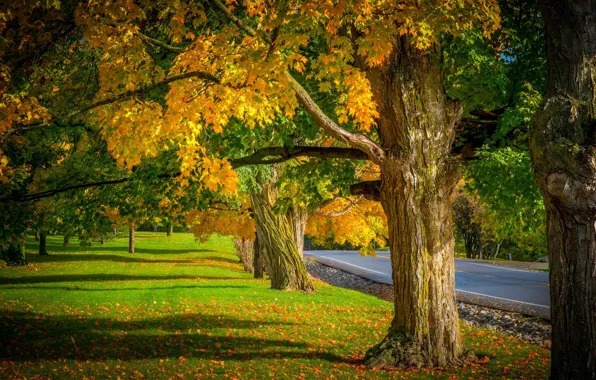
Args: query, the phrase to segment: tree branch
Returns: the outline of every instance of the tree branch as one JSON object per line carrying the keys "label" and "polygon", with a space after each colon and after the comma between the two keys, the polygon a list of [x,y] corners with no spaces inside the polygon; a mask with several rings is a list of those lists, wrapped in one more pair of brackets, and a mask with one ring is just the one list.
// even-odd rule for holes
{"label": "tree branch", "polygon": [[314,101],[307,92],[290,73],[286,71],[286,75],[292,86],[300,103],[307,112],[312,116],[319,126],[337,140],[362,151],[376,164],[381,164],[385,157],[385,151],[368,137],[362,134],[350,132],[341,127],[326,115]]}
{"label": "tree branch", "polygon": [[[152,38],[137,30],[136,33],[144,39],[151,43],[164,49],[173,52],[178,53],[182,52],[186,49],[182,47],[176,47],[168,44],[160,40]],[[125,26],[125,25],[106,18],[101,18],[101,20],[115,27]]]}
{"label": "tree branch", "polygon": [[[98,187],[123,183],[130,181],[131,177],[126,177],[118,179],[100,181],[67,186],[62,188],[54,189],[36,193],[28,194],[21,196],[8,196],[0,199],[0,202],[6,202],[10,201],[21,202],[26,202],[50,197],[68,191],[86,188]],[[171,174],[162,174],[157,176],[157,178],[173,178],[178,176],[182,173],[178,172]]]}
{"label": "tree branch", "polygon": [[[257,150],[252,155],[232,160],[230,162],[233,168],[237,168],[248,165],[255,165],[270,164],[282,162],[298,157],[334,158],[343,159],[352,159],[367,160],[368,156],[360,150],[352,148],[328,147],[295,146],[293,147],[268,147]],[[266,159],[273,156],[277,156],[280,158],[272,159]]]}
{"label": "tree branch", "polygon": [[355,196],[359,195],[363,196],[366,200],[380,201],[380,187],[381,183],[380,179],[375,181],[366,181],[354,184],[350,186],[350,194]]}
{"label": "tree branch", "polygon": [[342,216],[346,214],[352,210],[352,208],[360,203],[362,203],[362,200],[360,196],[359,198],[358,198],[354,200],[350,200],[350,202],[343,210],[332,212],[327,212],[315,211],[315,214],[320,215],[326,217],[337,217]]}
{"label": "tree branch", "polygon": [[[219,84],[222,83],[220,79],[214,75],[201,71],[193,71],[173,76],[147,86],[125,92],[121,94],[112,96],[72,112],[66,116],[67,117],[59,122],[63,124],[65,120],[68,120],[78,115],[92,110],[101,106],[116,102],[130,99],[136,96],[156,89],[176,81],[191,78],[198,78],[207,81]],[[34,124],[35,129],[42,128],[56,122],[53,118],[52,120],[46,122]],[[21,128],[11,128],[4,133],[9,134],[14,132],[18,132]],[[26,128],[31,127],[28,125],[23,126]]]}
{"label": "tree branch", "polygon": [[[301,105],[313,118],[319,126],[337,140],[362,151],[374,162],[379,164],[384,160],[385,154],[384,150],[368,137],[364,135],[347,131],[336,123],[324,113],[307,92],[298,82],[288,70],[285,73]],[[257,32],[239,19],[231,12],[230,12],[220,0],[212,0],[217,7],[226,15],[229,20],[238,26],[242,30],[251,36],[257,36]],[[271,43],[265,36],[263,39],[269,44]]]}

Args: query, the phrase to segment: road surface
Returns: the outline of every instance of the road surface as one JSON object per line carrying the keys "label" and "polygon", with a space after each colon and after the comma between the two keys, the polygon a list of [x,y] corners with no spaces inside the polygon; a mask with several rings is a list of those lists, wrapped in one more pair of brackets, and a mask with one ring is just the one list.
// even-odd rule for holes
{"label": "road surface", "polygon": [[[550,319],[550,302],[548,273],[524,270],[489,264],[464,260],[455,260],[457,300],[466,302]],[[378,251],[376,257],[362,256],[356,251],[319,250],[315,251],[305,251],[305,256],[310,257],[323,264],[337,268],[380,283],[392,284],[390,259],[388,251]]]}

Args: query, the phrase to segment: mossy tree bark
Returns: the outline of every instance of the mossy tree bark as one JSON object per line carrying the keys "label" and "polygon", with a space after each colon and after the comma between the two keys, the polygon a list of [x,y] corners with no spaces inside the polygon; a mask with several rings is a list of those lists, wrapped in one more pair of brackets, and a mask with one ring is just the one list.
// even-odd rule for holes
{"label": "mossy tree bark", "polygon": [[259,239],[257,234],[253,247],[253,270],[254,278],[264,278],[264,255],[262,251],[264,248]]}
{"label": "mossy tree bark", "polygon": [[387,154],[381,165],[381,180],[380,199],[388,220],[395,301],[395,313],[387,338],[367,352],[366,359],[370,366],[423,367],[447,366],[460,363],[462,351],[455,295],[454,240],[450,199],[458,179],[457,166],[449,157],[455,131],[455,124],[461,116],[461,106],[456,102],[449,101],[444,93],[440,51],[438,45],[428,52],[421,52],[412,47],[406,37],[401,37],[396,41],[391,59],[384,67],[368,70],[368,76],[380,111],[379,128],[382,146]]}
{"label": "mossy tree bark", "polygon": [[47,236],[45,232],[41,232],[40,230],[39,237],[39,255],[46,256],[44,255],[49,255],[48,251],[47,250]]}
{"label": "mossy tree bark", "polygon": [[304,237],[306,228],[306,224],[308,219],[308,212],[304,208],[292,206],[288,209],[287,213],[287,217],[297,246],[298,252],[302,258],[304,254]]}
{"label": "mossy tree bark", "polygon": [[276,199],[276,192],[273,184],[270,182],[261,184],[263,188],[250,194],[257,228],[257,236],[259,244],[263,244],[265,249],[261,250],[267,267],[272,289],[287,290],[298,290],[310,292],[315,290],[310,280],[303,260],[298,250],[287,214],[275,214],[273,209]]}
{"label": "mossy tree bark", "polygon": [[548,70],[548,82],[543,101],[532,122],[530,145],[536,181],[543,195],[547,214],[547,228],[550,271],[552,341],[551,379],[596,379],[596,0],[544,0],[542,4],[546,31]]}
{"label": "mossy tree bark", "polygon": [[234,243],[236,250],[236,252],[239,258],[241,263],[243,264],[244,270],[250,273],[253,273],[253,259],[254,241],[243,238],[234,238]]}

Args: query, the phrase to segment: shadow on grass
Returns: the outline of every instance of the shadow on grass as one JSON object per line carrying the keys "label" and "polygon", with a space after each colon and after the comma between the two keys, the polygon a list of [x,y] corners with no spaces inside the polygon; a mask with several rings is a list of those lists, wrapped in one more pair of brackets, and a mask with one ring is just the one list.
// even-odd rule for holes
{"label": "shadow on grass", "polygon": [[118,255],[94,254],[76,254],[60,253],[58,254],[51,254],[47,256],[41,256],[34,254],[27,254],[27,258],[30,262],[37,263],[73,262],[84,262],[103,261],[123,263],[147,263],[162,264],[191,263],[200,264],[206,261],[214,261],[233,264],[238,264],[240,260],[237,260],[215,256],[203,257],[188,259],[149,259],[137,257],[133,255],[124,256]]}
{"label": "shadow on grass", "polygon": [[154,287],[132,288],[127,287],[125,288],[83,288],[76,286],[29,286],[7,287],[2,288],[2,291],[26,289],[47,290],[60,290],[71,291],[94,292],[121,291],[136,291],[159,290],[182,289],[209,289],[213,288],[222,289],[247,288],[247,286],[231,285],[220,286],[212,285],[191,285],[187,286]]}
{"label": "shadow on grass", "polygon": [[81,315],[52,317],[42,314],[3,311],[0,317],[0,335],[4,344],[0,344],[0,357],[12,361],[54,360],[63,359],[92,360],[106,360],[111,359],[130,360],[164,358],[188,358],[242,361],[264,359],[302,359],[315,358],[332,362],[348,362],[348,359],[329,353],[310,350],[305,343],[293,342],[286,340],[241,336],[232,336],[236,333],[246,335],[238,331],[221,337],[207,331],[212,329],[229,330],[253,330],[265,326],[281,326],[294,324],[274,321],[238,319],[220,315],[188,314],[178,314],[162,318],[126,321],[103,318],[85,318]]}
{"label": "shadow on grass", "polygon": [[75,274],[73,275],[55,275],[35,276],[15,278],[10,278],[4,277],[0,278],[0,285],[13,284],[32,284],[45,283],[68,282],[81,282],[114,281],[131,281],[154,280],[195,280],[199,279],[214,280],[244,280],[243,278],[222,276],[196,276],[184,275],[164,276],[142,275],[108,274]]}
{"label": "shadow on grass", "polygon": [[[122,246],[94,245],[87,247],[81,247],[77,245],[72,245],[64,248],[61,244],[55,244],[47,243],[47,249],[49,253],[68,253],[84,251],[89,252],[93,252],[97,251],[102,252],[118,252],[123,254],[127,254],[127,248]],[[185,254],[194,253],[217,252],[216,250],[208,249],[195,249],[181,248],[177,249],[176,247],[160,249],[161,248],[153,248],[135,247],[135,253],[140,254]],[[28,243],[26,245],[26,251],[35,254],[38,250],[38,244]]]}

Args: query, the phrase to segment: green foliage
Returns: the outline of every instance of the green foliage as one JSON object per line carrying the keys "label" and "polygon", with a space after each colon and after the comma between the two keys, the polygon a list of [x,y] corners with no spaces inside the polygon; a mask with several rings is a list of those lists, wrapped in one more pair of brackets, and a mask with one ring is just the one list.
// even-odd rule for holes
{"label": "green foliage", "polygon": [[485,150],[478,152],[478,159],[470,163],[467,170],[467,177],[471,179],[466,184],[466,190],[471,194],[478,197],[478,201],[482,205],[484,215],[483,226],[490,229],[497,240],[511,240],[527,251],[531,257],[542,255],[546,251],[545,211],[542,198],[535,185],[532,173],[529,153],[508,148],[501,148],[493,151]]}

